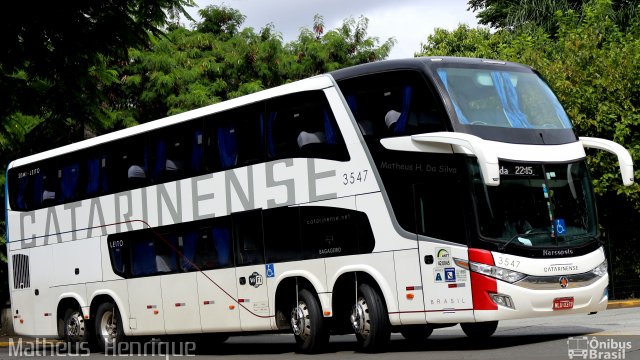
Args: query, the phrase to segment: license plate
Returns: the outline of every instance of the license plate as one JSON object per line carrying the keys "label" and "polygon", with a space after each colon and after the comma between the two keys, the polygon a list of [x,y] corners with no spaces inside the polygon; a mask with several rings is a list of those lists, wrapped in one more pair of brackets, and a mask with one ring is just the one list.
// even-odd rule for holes
{"label": "license plate", "polygon": [[565,297],[563,298],[555,298],[553,304],[553,310],[565,310],[572,309],[574,305],[574,298],[572,297]]}

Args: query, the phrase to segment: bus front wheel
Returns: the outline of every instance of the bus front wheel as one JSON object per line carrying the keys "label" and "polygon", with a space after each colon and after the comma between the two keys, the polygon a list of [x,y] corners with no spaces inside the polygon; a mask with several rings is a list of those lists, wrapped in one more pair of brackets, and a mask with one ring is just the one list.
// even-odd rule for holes
{"label": "bus front wheel", "polygon": [[464,333],[469,337],[478,339],[487,338],[494,334],[496,330],[498,325],[498,321],[487,321],[489,322],[466,323],[461,323],[460,325]]}
{"label": "bus front wheel", "polygon": [[319,302],[310,290],[303,289],[298,292],[298,304],[292,309],[291,316],[291,325],[296,341],[298,351],[304,353],[315,353],[320,351],[327,345],[329,338],[329,333],[324,320]]}
{"label": "bus front wheel", "polygon": [[360,349],[366,352],[374,352],[382,350],[389,343],[391,328],[388,316],[384,302],[376,290],[367,284],[360,284],[358,288],[357,302],[353,305],[350,320],[356,336]]}
{"label": "bus front wheel", "polygon": [[115,353],[118,344],[124,341],[125,337],[120,314],[116,305],[110,302],[106,302],[99,305],[94,319],[96,327],[95,331],[100,349],[105,352],[110,351]]}

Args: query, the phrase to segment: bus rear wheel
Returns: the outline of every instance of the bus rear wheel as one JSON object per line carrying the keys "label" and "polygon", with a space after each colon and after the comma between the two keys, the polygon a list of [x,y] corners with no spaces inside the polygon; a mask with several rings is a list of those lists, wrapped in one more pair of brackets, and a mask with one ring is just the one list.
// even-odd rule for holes
{"label": "bus rear wheel", "polygon": [[95,321],[96,328],[95,330],[99,347],[102,351],[115,353],[117,349],[117,345],[125,340],[125,338],[120,313],[116,305],[109,302],[99,304],[94,321]]}
{"label": "bus rear wheel", "polygon": [[388,316],[385,305],[380,295],[372,287],[367,284],[361,284],[358,288],[357,302],[353,305],[350,320],[356,336],[360,349],[366,352],[375,352],[383,350],[389,342],[391,329]]}
{"label": "bus rear wheel", "polygon": [[468,337],[478,339],[482,339],[487,338],[494,334],[496,330],[498,325],[498,321],[490,321],[488,322],[466,323],[461,323],[460,325],[463,331]]}
{"label": "bus rear wheel", "polygon": [[64,316],[64,340],[72,347],[84,346],[88,349],[90,337],[90,330],[87,323],[84,318],[82,312],[78,309],[67,309]]}
{"label": "bus rear wheel", "polygon": [[291,325],[296,341],[298,351],[304,353],[315,353],[320,351],[327,345],[329,338],[329,333],[324,320],[319,303],[313,293],[306,289],[301,289],[298,294],[298,304],[292,309],[291,316]]}

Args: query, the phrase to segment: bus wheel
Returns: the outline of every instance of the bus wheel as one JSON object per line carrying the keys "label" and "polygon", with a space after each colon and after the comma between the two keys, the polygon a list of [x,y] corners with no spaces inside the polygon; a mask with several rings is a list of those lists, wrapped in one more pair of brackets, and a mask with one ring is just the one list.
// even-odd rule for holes
{"label": "bus wheel", "polygon": [[114,352],[117,348],[117,344],[123,342],[125,337],[124,335],[121,318],[117,306],[110,302],[106,302],[99,305],[97,310],[95,319],[96,329],[96,333],[100,349],[105,352],[109,351]]}
{"label": "bus wheel", "polygon": [[308,289],[301,289],[298,294],[298,304],[292,309],[291,316],[291,324],[299,352],[308,353],[314,353],[322,350],[328,342],[329,338],[329,333],[326,327],[319,303],[313,294]]}
{"label": "bus wheel", "polygon": [[479,338],[477,339],[487,338],[494,334],[496,330],[498,325],[498,321],[491,321],[487,322],[467,323],[461,323],[460,325],[462,329],[467,336],[471,338]]}
{"label": "bus wheel", "polygon": [[350,318],[351,323],[356,335],[360,349],[367,352],[374,352],[383,350],[390,340],[390,325],[388,315],[383,301],[379,294],[370,286],[366,284],[361,284],[358,288],[358,293],[357,302],[352,308],[352,312]]}
{"label": "bus wheel", "polygon": [[433,329],[426,325],[406,325],[408,326],[403,326],[400,330],[401,335],[408,341],[412,343],[419,343],[427,339],[432,333]]}
{"label": "bus wheel", "polygon": [[88,347],[90,329],[89,329],[81,311],[77,309],[67,309],[64,316],[64,340],[71,346],[76,346],[84,344]]}

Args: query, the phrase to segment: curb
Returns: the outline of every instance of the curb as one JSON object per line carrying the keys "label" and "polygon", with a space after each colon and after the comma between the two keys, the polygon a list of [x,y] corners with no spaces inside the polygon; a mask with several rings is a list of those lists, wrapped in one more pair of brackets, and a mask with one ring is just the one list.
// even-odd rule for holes
{"label": "curb", "polygon": [[625,308],[640,307],[640,299],[633,299],[631,300],[613,300],[608,302],[608,304],[607,309],[618,309]]}

